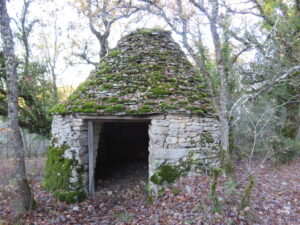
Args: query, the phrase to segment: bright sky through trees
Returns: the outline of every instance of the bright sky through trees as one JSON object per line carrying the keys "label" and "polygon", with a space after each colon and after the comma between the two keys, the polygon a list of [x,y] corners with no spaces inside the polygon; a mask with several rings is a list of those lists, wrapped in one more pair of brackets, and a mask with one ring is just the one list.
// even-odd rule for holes
{"label": "bright sky through trees", "polygon": [[[96,53],[99,49],[98,42],[89,29],[87,19],[76,10],[74,5],[78,4],[78,1],[72,0],[62,0],[58,1],[52,0],[43,0],[41,1],[33,1],[30,6],[29,11],[29,20],[38,19],[40,23],[36,24],[30,37],[30,42],[32,50],[32,57],[44,62],[54,57],[54,48],[56,49],[57,57],[56,72],[58,76],[58,86],[69,86],[76,87],[80,83],[86,79],[93,67],[87,64],[82,60],[75,56],[78,52],[82,50],[82,42],[90,42],[92,47],[91,54],[93,60],[97,62]],[[140,27],[158,27],[170,30],[162,19],[154,16],[147,15],[129,24],[129,19],[123,19],[116,25],[112,27],[112,31],[109,37],[109,48],[114,47],[121,36]],[[23,0],[11,0],[8,4],[9,14],[15,19],[19,17],[22,10]],[[254,17],[241,15],[236,20],[232,21],[234,27],[249,26],[258,20]],[[235,0],[230,2],[230,6],[234,8],[247,8],[247,4],[243,3],[239,3],[240,1]],[[23,50],[20,43],[16,42],[16,49],[18,53],[22,54]],[[211,39],[210,35],[204,32],[204,38]],[[245,58],[251,59],[254,54],[249,53]],[[12,27],[16,31],[16,23],[12,20]],[[174,33],[173,37],[178,41],[179,39]],[[207,23],[204,18],[203,23]]]}

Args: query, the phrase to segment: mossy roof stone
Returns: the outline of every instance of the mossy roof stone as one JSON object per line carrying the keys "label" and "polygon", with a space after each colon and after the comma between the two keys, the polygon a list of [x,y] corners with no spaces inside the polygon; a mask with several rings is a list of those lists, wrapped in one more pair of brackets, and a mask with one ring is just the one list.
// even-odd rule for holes
{"label": "mossy roof stone", "polygon": [[95,113],[98,115],[137,115],[167,113],[195,113],[203,116],[209,114],[213,116],[214,112],[209,94],[207,93],[206,84],[201,75],[195,73],[192,66],[179,46],[172,38],[170,32],[162,30],[151,29],[140,29],[122,38],[118,43],[117,47],[111,50],[109,54],[101,60],[100,64],[80,86],[69,97],[66,102],[57,106],[53,111],[60,114],[77,113]]}

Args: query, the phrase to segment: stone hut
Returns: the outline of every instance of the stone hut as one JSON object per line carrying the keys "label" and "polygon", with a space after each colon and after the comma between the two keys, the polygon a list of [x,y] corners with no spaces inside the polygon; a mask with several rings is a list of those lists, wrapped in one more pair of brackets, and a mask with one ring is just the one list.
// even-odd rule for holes
{"label": "stone hut", "polygon": [[[52,125],[52,144],[48,149],[44,183],[44,187],[52,192],[62,201],[78,200],[86,194],[93,194],[95,179],[99,170],[98,166],[104,161],[138,158],[143,158],[148,161],[150,183],[153,187],[173,180],[183,173],[197,173],[203,169],[218,165],[218,146],[219,138],[218,121],[213,109],[210,97],[206,88],[206,83],[201,75],[196,73],[180,47],[171,37],[171,33],[167,31],[142,29],[123,37],[118,44],[106,57],[102,59],[98,67],[90,75],[65,102],[56,106],[51,112],[55,113]],[[163,177],[168,174],[172,177]]]}

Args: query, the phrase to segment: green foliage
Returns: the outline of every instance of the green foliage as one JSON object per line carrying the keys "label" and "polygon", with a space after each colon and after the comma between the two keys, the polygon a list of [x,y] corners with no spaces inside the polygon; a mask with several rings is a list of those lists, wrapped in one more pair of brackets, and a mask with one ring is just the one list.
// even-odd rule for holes
{"label": "green foliage", "polygon": [[[45,63],[40,61],[33,61],[29,58],[28,64],[24,57],[17,58],[18,64],[18,91],[19,96],[18,100],[19,106],[19,123],[21,127],[26,129],[29,133],[36,133],[45,136],[49,136],[51,127],[52,116],[47,112],[57,103],[57,99],[53,96],[53,85],[47,74],[47,69]],[[0,52],[0,116],[7,116],[7,78],[5,70],[5,60],[2,52]],[[31,31],[27,30],[27,35],[29,35]]]}
{"label": "green foliage", "polygon": [[275,164],[281,164],[290,163],[295,157],[300,155],[300,136],[295,139],[288,138],[281,136],[274,140],[274,146],[276,146],[275,154],[273,155],[272,159]]}
{"label": "green foliage", "polygon": [[154,203],[153,197],[151,196],[147,196],[147,202],[150,206],[151,205]]}
{"label": "green foliage", "polygon": [[180,190],[178,188],[174,188],[172,191],[172,193],[176,196],[180,194]]}

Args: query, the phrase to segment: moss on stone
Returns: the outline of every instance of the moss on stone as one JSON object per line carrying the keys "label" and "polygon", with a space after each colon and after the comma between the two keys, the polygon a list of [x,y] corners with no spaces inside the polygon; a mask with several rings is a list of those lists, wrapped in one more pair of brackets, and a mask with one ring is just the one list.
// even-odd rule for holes
{"label": "moss on stone", "polygon": [[144,105],[151,105],[149,106],[157,105],[157,103],[156,102],[148,101],[144,103],[146,104]]}
{"label": "moss on stone", "polygon": [[205,132],[201,134],[201,142],[202,144],[207,143],[214,143],[214,139],[211,133],[207,133]]}
{"label": "moss on stone", "polygon": [[110,97],[112,98],[108,98],[107,100],[104,100],[109,103],[115,103],[119,102],[119,99],[116,97]]}
{"label": "moss on stone", "polygon": [[151,107],[147,105],[142,105],[144,106],[141,106],[139,111],[143,113],[147,113],[152,111]]}
{"label": "moss on stone", "polygon": [[206,114],[206,112],[204,110],[200,109],[196,110],[192,110],[192,112],[200,116],[205,116]]}
{"label": "moss on stone", "polygon": [[[102,59],[100,64],[95,71],[93,71],[86,81],[81,84],[74,93],[72,93],[65,103],[53,109],[52,113],[57,113],[64,114],[76,112],[106,114],[118,114],[123,113],[128,115],[174,112],[181,112],[185,108],[188,114],[193,113],[202,116],[214,113],[209,94],[206,89],[207,85],[203,78],[193,70],[193,68],[179,47],[172,39],[169,32],[164,31],[157,29],[140,29],[121,39],[117,47],[110,52],[107,56]],[[139,109],[135,111],[132,111],[128,102],[135,98]],[[95,102],[94,106],[90,106],[90,102]],[[151,107],[142,107],[144,106],[153,106]]]}
{"label": "moss on stone", "polygon": [[177,167],[166,164],[164,164],[159,167],[159,169],[150,177],[150,181],[158,185],[160,185],[166,182],[170,184],[177,180],[180,176],[180,172],[177,168]]}
{"label": "moss on stone", "polygon": [[[80,175],[82,172],[82,166],[80,166],[77,160],[73,158],[72,159],[68,159],[64,157],[64,152],[70,148],[66,145],[57,146],[54,140],[52,144],[49,146],[46,154],[47,158],[45,165],[44,171],[43,187],[48,191],[53,192],[55,197],[62,201],[68,202],[69,203],[82,201],[84,197],[83,193],[81,177]],[[75,170],[78,175],[77,182],[71,182],[70,179],[72,176],[72,171]]]}
{"label": "moss on stone", "polygon": [[181,106],[187,105],[188,103],[188,101],[186,100],[182,100],[178,101],[178,104]]}
{"label": "moss on stone", "polygon": [[120,112],[124,111],[125,108],[124,105],[118,104],[115,105],[109,106],[106,108],[107,113],[108,112]]}
{"label": "moss on stone", "polygon": [[82,108],[84,109],[95,108],[96,102],[90,101],[92,102],[86,102],[82,104]]}
{"label": "moss on stone", "polygon": [[112,57],[113,58],[121,54],[121,51],[117,50],[116,50],[109,52],[109,53],[107,57]]}
{"label": "moss on stone", "polygon": [[177,108],[176,105],[166,104],[167,103],[162,103],[161,105],[160,103],[160,108],[163,109],[176,109]]}
{"label": "moss on stone", "polygon": [[104,90],[109,89],[111,89],[113,87],[112,84],[104,83],[106,84],[103,84],[101,88]]}
{"label": "moss on stone", "polygon": [[67,192],[55,191],[53,194],[55,198],[57,198],[59,201],[68,203],[68,204],[81,202],[82,201],[86,198],[86,193],[83,191],[71,191]]}
{"label": "moss on stone", "polygon": [[199,110],[200,108],[200,107],[192,105],[193,106],[186,106],[186,109],[191,111],[194,110]]}
{"label": "moss on stone", "polygon": [[58,104],[56,105],[48,112],[53,113],[58,113],[64,115],[62,114],[66,114],[66,109],[64,104]]}

